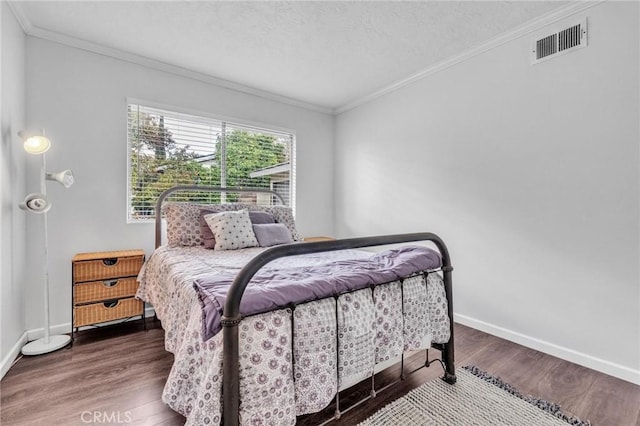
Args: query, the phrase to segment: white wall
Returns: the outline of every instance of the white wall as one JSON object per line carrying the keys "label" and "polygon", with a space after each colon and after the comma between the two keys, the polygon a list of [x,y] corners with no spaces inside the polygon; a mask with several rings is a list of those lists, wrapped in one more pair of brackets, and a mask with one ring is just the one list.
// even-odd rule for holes
{"label": "white wall", "polygon": [[639,3],[605,2],[562,21],[570,25],[585,15],[589,20],[589,47],[535,66],[530,66],[530,36],[521,37],[336,117],[336,230],[341,237],[411,231],[435,231],[449,244],[454,267],[455,309],[458,320],[563,357],[635,381],[640,381],[639,204]]}
{"label": "white wall", "polygon": [[1,7],[1,109],[0,176],[0,356],[2,371],[1,377],[15,354],[11,355],[12,350],[25,331],[24,289],[25,279],[25,212],[18,209],[18,203],[24,198],[25,184],[24,174],[25,162],[25,155],[16,133],[24,127],[25,115],[25,37],[13,14],[4,1]]}
{"label": "white wall", "polygon": [[[52,324],[70,326],[70,259],[76,252],[140,247],[151,253],[153,232],[151,224],[126,225],[126,96],[293,129],[298,134],[298,224],[302,234],[347,236],[422,230],[436,231],[449,243],[454,263],[455,307],[459,320],[620,376],[637,374],[640,357],[638,182],[638,4],[606,2],[577,15],[590,17],[590,47],[535,67],[529,66],[529,36],[515,40],[335,118],[335,148],[332,117],[28,36],[26,54],[27,128],[46,128],[54,146],[47,155],[50,170],[73,169],[78,180],[68,191],[52,183],[47,187],[54,206],[50,213]],[[0,182],[2,189],[1,227],[2,357],[23,331],[43,326],[40,257],[29,255],[29,274],[25,276],[24,240],[30,253],[40,252],[42,239],[39,219],[15,209],[25,193],[37,189],[37,159],[26,158],[7,138],[24,126],[24,36],[2,3],[2,134]]]}
{"label": "white wall", "polygon": [[[48,170],[55,171],[71,168],[77,181],[69,190],[51,182],[48,187],[53,206],[49,214],[49,226],[52,324],[69,324],[71,317],[71,258],[78,252],[142,248],[149,256],[153,247],[154,230],[152,224],[126,224],[126,173],[127,153],[126,98],[131,97],[295,130],[297,135],[297,222],[301,235],[333,234],[333,166],[332,162],[333,122],[332,116],[234,91],[187,78],[33,37],[27,37],[27,124],[36,128],[44,127],[53,145],[47,156]],[[29,303],[27,307],[27,329],[41,327],[43,320],[41,304]],[[29,221],[29,247],[36,250],[42,239]],[[36,283],[38,275],[31,272],[28,296],[38,297],[40,291]],[[29,185],[36,185],[37,165],[33,164],[28,180]]]}

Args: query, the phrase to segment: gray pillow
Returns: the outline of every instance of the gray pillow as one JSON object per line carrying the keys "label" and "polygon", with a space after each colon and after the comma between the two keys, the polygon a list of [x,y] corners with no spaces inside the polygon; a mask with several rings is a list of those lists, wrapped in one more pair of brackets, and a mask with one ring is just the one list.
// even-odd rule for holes
{"label": "gray pillow", "polygon": [[270,223],[266,224],[254,224],[253,229],[258,242],[261,247],[268,247],[276,245],[292,243],[293,241],[291,233],[285,225],[281,223]]}
{"label": "gray pillow", "polygon": [[262,211],[251,211],[250,209],[249,214],[252,224],[266,224],[275,223],[274,216],[270,213]]}

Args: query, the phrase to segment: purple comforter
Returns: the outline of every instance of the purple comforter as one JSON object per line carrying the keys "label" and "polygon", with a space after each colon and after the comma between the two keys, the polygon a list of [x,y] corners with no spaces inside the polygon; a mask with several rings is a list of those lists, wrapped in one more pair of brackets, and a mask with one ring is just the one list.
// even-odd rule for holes
{"label": "purple comforter", "polygon": [[[343,260],[315,266],[278,269],[263,268],[252,278],[245,290],[240,306],[240,313],[244,316],[267,312],[293,304],[298,304],[364,288],[370,285],[388,283],[411,275],[421,271],[436,269],[441,266],[441,258],[437,252],[428,248],[419,246],[406,246],[375,254],[365,259]],[[224,273],[194,280],[194,285],[203,309],[203,321],[202,334],[205,342],[221,330],[221,320],[227,292],[235,278],[236,273]]]}

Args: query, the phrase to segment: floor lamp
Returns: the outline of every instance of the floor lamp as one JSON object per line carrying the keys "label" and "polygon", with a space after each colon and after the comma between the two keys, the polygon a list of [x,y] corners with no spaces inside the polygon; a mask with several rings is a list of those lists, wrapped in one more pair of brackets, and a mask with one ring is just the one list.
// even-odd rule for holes
{"label": "floor lamp", "polygon": [[66,188],[70,187],[74,182],[73,173],[69,170],[54,174],[46,172],[46,164],[45,153],[51,146],[50,140],[44,134],[44,129],[41,135],[31,135],[19,131],[19,135],[24,141],[24,148],[27,153],[35,155],[41,155],[40,186],[40,193],[34,193],[27,195],[19,207],[24,210],[37,214],[41,214],[43,218],[44,236],[44,294],[45,318],[44,337],[30,342],[23,346],[21,352],[25,355],[38,355],[51,352],[67,346],[71,339],[69,335],[50,335],[49,303],[49,283],[48,260],[48,232],[47,211],[52,207],[46,196],[46,180],[54,180],[60,183]]}

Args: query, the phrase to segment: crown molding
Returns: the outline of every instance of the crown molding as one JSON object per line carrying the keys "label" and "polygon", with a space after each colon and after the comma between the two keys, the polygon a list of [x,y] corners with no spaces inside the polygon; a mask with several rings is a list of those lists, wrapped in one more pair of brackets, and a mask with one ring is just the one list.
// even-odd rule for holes
{"label": "crown molding", "polygon": [[405,87],[438,72],[442,71],[509,42],[537,31],[549,25],[600,4],[608,0],[597,0],[593,1],[573,1],[566,5],[521,25],[458,55],[453,56],[369,94],[334,108],[309,103],[256,88],[216,77],[159,61],[144,56],[131,53],[37,27],[30,22],[18,1],[6,1],[25,33],[29,36],[43,39],[153,69],[177,75],[265,99],[330,115],[338,115]]}
{"label": "crown molding", "polygon": [[607,0],[599,0],[595,1],[577,1],[534,19],[460,54],[451,57],[433,65],[408,77],[398,81],[372,93],[356,99],[334,109],[334,114],[338,115],[405,87],[436,73],[468,60],[476,56],[498,47],[504,44],[539,30],[549,25],[583,11],[599,4]]}
{"label": "crown molding", "polygon": [[21,5],[14,1],[6,1],[7,4],[18,22],[24,33],[28,35],[32,31],[33,27],[32,23],[30,21],[27,17],[23,10]]}
{"label": "crown molding", "polygon": [[58,33],[37,27],[33,27],[29,36],[32,36],[112,58],[187,78],[235,91],[273,101],[327,114],[333,114],[334,109],[309,103],[245,85],[184,68],[139,55]]}
{"label": "crown molding", "polygon": [[165,72],[250,95],[277,102],[313,111],[331,115],[335,112],[333,108],[309,103],[253,87],[234,82],[191,70],[136,54],[131,53],[63,34],[41,28],[33,25],[29,20],[18,2],[7,2],[26,35],[46,40],[104,56],[113,58],[148,68]]}

